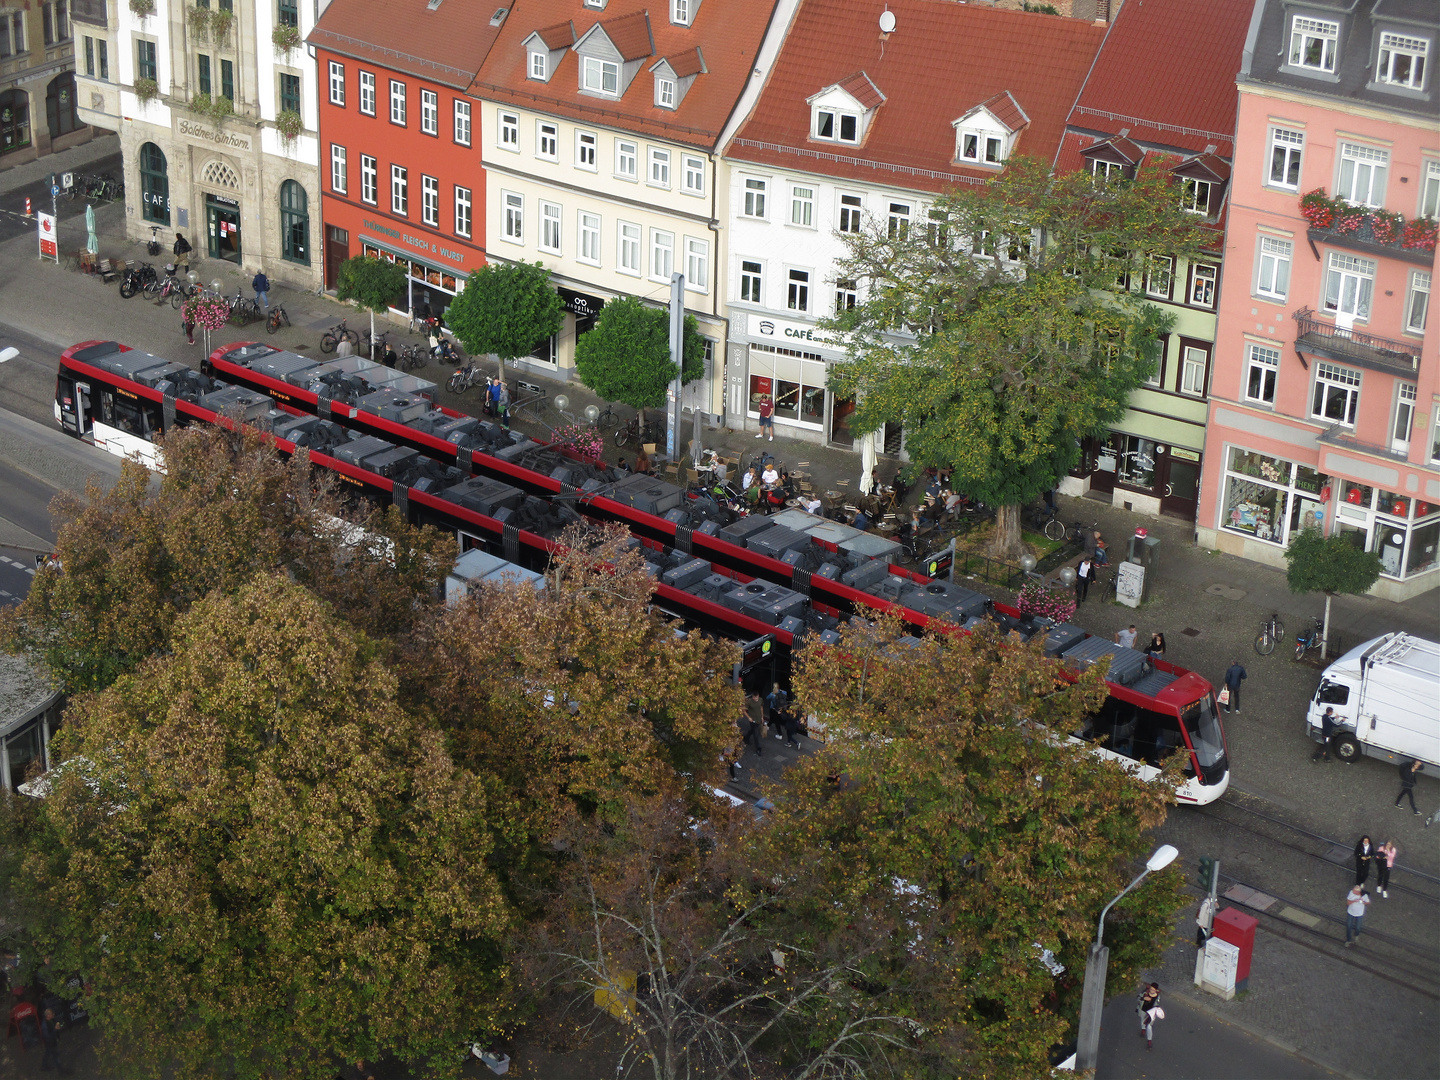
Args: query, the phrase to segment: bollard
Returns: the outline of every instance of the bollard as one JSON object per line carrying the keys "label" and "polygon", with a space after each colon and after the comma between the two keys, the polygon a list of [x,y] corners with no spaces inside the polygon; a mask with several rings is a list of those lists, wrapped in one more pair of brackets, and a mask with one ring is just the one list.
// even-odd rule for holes
{"label": "bollard", "polygon": [[25,197],[25,210],[24,212],[27,217],[32,215],[32,207],[30,197]]}

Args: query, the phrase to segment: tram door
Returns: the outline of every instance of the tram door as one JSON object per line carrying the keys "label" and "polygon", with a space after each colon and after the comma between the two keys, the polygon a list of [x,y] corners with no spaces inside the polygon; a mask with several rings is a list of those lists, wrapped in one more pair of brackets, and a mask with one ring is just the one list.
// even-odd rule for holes
{"label": "tram door", "polygon": [[63,431],[81,438],[90,431],[91,423],[90,386],[85,383],[61,376],[57,386],[60,411],[60,419]]}

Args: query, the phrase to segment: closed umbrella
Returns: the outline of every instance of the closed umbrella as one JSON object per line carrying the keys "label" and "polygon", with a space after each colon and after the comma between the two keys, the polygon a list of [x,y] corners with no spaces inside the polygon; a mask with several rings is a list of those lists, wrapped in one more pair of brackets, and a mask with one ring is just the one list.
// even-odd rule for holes
{"label": "closed umbrella", "polygon": [[872,475],[877,463],[877,456],[875,448],[873,435],[865,435],[862,441],[862,475],[859,486],[860,492],[864,495],[870,495],[872,488]]}
{"label": "closed umbrella", "polygon": [[87,244],[87,250],[92,254],[98,254],[98,239],[96,229],[95,215],[93,205],[87,205],[86,210]]}

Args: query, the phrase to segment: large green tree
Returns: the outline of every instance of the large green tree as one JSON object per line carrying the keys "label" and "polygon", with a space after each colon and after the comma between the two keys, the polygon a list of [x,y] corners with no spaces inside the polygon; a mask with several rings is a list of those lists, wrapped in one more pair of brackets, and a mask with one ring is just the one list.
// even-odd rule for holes
{"label": "large green tree", "polygon": [[1019,508],[1055,484],[1076,463],[1080,439],[1103,434],[1125,412],[1130,394],[1153,373],[1171,317],[1116,282],[1141,278],[1151,257],[1193,257],[1206,235],[1195,217],[1181,210],[1179,194],[1163,169],[1147,169],[1135,180],[1106,184],[1085,173],[1052,176],[1042,163],[1017,157],[994,182],[941,195],[923,222],[879,217],[857,233],[839,234],[847,249],[835,277],[859,283],[860,303],[824,322],[849,338],[851,361],[833,369],[831,391],[857,401],[852,427],[863,436],[889,422],[903,424],[912,466],[954,468],[956,486],[999,509],[994,549],[1007,557],[1020,551]]}
{"label": "large green tree", "polygon": [[174,626],[169,651],[71,708],[53,751],[67,762],[52,778],[23,870],[38,937],[60,970],[83,971],[91,987],[86,999],[109,1054],[137,1076],[333,1078],[337,1062],[392,1054],[428,1076],[456,1076],[466,1043],[492,1035],[505,1019],[501,946],[512,918],[490,866],[492,825],[483,783],[451,761],[439,732],[397,702],[397,682],[365,634],[347,627],[314,595],[278,576],[263,575],[230,594],[216,594],[195,604]]}
{"label": "large green tree", "polygon": [[[581,382],[607,401],[619,401],[641,410],[663,405],[677,369],[671,358],[669,336],[670,318],[668,309],[648,305],[633,297],[623,297],[606,303],[593,329],[577,342],[575,366]],[[693,316],[684,316],[682,383],[688,383],[704,375],[704,339]]]}
{"label": "large green tree", "polygon": [[506,361],[530,353],[538,343],[558,332],[563,322],[564,306],[543,263],[490,263],[468,278],[464,288],[446,310],[446,322],[470,353],[492,353],[498,355],[502,380]]}
{"label": "large green tree", "polygon": [[1301,593],[1320,591],[1325,594],[1324,624],[1322,632],[1321,658],[1326,659],[1328,652],[1331,600],[1337,594],[1359,594],[1367,592],[1377,581],[1382,567],[1380,557],[1357,546],[1346,535],[1336,532],[1327,537],[1319,528],[1309,527],[1296,532],[1286,550],[1287,584],[1292,592]]}
{"label": "large green tree", "polygon": [[406,272],[401,266],[388,260],[361,255],[346,260],[340,265],[337,276],[337,298],[343,301],[352,301],[369,312],[372,342],[375,334],[375,313],[383,314],[404,295],[407,282]]}

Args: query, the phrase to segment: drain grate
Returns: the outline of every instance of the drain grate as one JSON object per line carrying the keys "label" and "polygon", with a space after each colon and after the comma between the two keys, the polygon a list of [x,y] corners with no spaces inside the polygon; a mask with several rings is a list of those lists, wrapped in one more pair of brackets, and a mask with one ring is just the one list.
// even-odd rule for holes
{"label": "drain grate", "polygon": [[1181,631],[1182,635],[1193,638],[1200,636],[1201,631],[1197,629],[1188,627]]}

